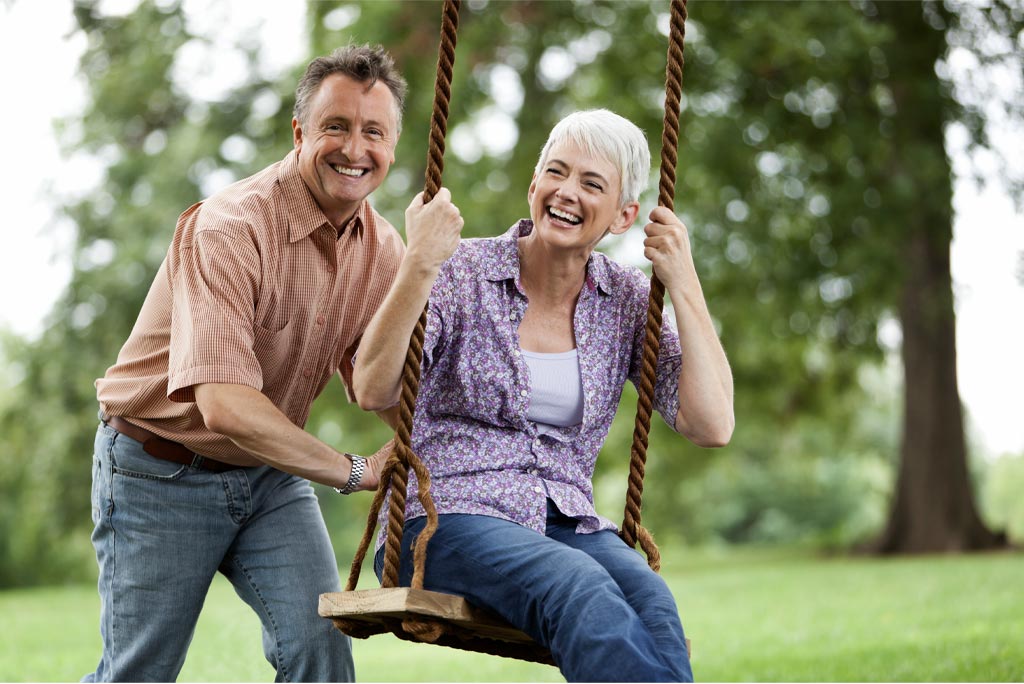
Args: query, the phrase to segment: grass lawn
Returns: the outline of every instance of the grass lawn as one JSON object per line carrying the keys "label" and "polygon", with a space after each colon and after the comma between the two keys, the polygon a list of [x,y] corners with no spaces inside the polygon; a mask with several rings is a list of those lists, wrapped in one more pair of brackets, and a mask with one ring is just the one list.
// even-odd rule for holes
{"label": "grass lawn", "polygon": [[[666,577],[676,594],[688,635],[694,640],[694,672],[700,681],[1024,681],[1024,553],[900,559],[839,558],[825,559],[789,552],[682,553],[665,550]],[[3,637],[0,641],[0,681],[75,681],[92,669],[99,654],[98,599],[92,586],[0,592]],[[357,675],[361,681],[562,681],[555,668],[404,642],[387,635],[355,642]],[[274,673],[261,654],[259,622],[223,579],[215,581],[180,680],[185,681],[273,681]]]}

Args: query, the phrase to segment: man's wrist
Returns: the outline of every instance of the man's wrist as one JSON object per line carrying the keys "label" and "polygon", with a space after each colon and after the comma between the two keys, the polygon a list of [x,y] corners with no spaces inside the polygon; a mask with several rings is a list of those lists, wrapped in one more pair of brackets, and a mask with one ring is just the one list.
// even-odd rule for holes
{"label": "man's wrist", "polygon": [[356,490],[361,482],[366,471],[366,459],[360,456],[353,454],[345,454],[345,456],[351,460],[351,468],[349,478],[342,488],[334,487],[339,494],[346,495],[350,494]]}

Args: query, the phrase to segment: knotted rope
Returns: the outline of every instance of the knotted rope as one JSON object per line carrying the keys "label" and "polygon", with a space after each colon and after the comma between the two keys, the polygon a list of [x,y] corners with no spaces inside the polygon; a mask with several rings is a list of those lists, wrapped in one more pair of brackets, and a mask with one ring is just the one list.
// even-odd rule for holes
{"label": "knotted rope", "polygon": [[[401,546],[405,516],[408,470],[412,468],[418,481],[417,494],[427,514],[427,522],[414,547],[414,568],[412,588],[423,589],[426,547],[437,528],[437,514],[430,492],[430,474],[411,447],[411,437],[425,333],[426,313],[424,309],[416,323],[407,352],[403,374],[400,405],[400,418],[393,450],[382,471],[379,486],[370,510],[367,527],[353,561],[346,590],[354,590],[385,494],[389,487],[391,491],[382,587],[398,587]],[[442,22],[424,191],[424,203],[431,201],[440,188],[444,162],[445,142],[461,0],[445,0],[442,10]],[[402,622],[401,629],[425,641],[436,641],[443,633],[445,627],[433,622],[410,619]]]}
{"label": "knotted rope", "polygon": [[[649,566],[656,571],[660,571],[660,555],[652,535],[641,523],[642,495],[657,364],[659,353],[664,301],[664,286],[656,275],[652,275],[642,359],[642,369],[632,446],[624,518],[619,534],[630,547],[635,547],[638,540],[647,557]],[[672,0],[670,11],[670,32],[666,71],[666,93],[662,140],[659,192],[659,205],[674,211],[674,202],[679,126],[679,114],[682,91],[683,43],[685,32],[686,0]]]}

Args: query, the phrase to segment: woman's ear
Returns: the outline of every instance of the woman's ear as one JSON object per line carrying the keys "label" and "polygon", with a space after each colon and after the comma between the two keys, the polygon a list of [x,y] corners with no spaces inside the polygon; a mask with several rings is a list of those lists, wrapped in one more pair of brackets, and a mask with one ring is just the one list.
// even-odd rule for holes
{"label": "woman's ear", "polygon": [[616,235],[624,233],[635,221],[639,213],[639,203],[635,201],[631,202],[627,202],[621,209],[616,219],[609,228],[609,232]]}

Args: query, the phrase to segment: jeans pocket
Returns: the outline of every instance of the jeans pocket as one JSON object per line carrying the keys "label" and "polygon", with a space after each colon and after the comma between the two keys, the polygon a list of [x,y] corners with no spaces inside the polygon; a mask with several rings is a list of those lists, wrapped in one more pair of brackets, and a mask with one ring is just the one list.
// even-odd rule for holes
{"label": "jeans pocket", "polygon": [[141,444],[123,435],[119,435],[115,441],[110,454],[112,469],[114,474],[137,478],[168,481],[178,479],[184,475],[189,466],[156,458],[145,452]]}

